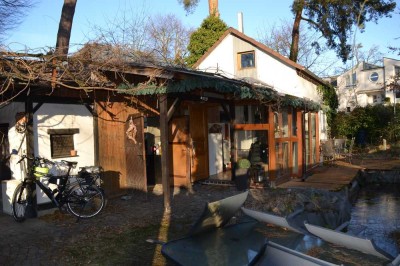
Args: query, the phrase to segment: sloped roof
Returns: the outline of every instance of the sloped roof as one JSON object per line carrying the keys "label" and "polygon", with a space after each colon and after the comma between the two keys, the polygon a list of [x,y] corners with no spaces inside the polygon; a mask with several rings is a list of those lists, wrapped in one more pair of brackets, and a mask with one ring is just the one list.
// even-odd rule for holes
{"label": "sloped roof", "polygon": [[196,69],[216,48],[228,35],[232,35],[252,45],[267,54],[271,56],[285,64],[290,66],[294,68],[299,72],[307,77],[311,78],[315,82],[321,84],[325,84],[325,82],[313,73],[307,69],[303,66],[291,60],[270,48],[263,44],[250,37],[239,31],[231,27],[224,32],[224,33],[212,47],[208,49],[206,53],[192,66]]}
{"label": "sloped roof", "polygon": [[[86,95],[97,90],[105,90],[128,95],[150,95],[176,93],[186,93],[201,89],[211,89],[221,93],[231,94],[234,99],[252,99],[272,101],[279,101],[284,105],[292,106],[298,108],[306,108],[310,110],[319,110],[320,104],[308,100],[288,95],[281,96],[271,87],[256,80],[242,80],[232,79],[211,73],[190,69],[174,67],[158,66],[151,63],[121,62],[108,62],[106,57],[107,64],[93,59],[82,61],[76,58],[72,58],[64,65],[61,73],[57,75],[55,86],[76,91],[83,91]],[[33,93],[31,88],[36,88],[37,95],[58,96],[61,90],[54,90],[53,83],[51,57],[44,57],[39,60],[26,60],[24,55],[12,55],[0,53],[0,57],[9,59],[1,61],[0,68],[13,71],[0,71],[0,80],[13,78],[13,86],[18,90],[9,90],[7,102],[18,96],[31,97]],[[25,75],[33,69],[42,71],[37,75]],[[101,60],[101,56],[94,59]],[[83,98],[79,94],[79,99]]]}

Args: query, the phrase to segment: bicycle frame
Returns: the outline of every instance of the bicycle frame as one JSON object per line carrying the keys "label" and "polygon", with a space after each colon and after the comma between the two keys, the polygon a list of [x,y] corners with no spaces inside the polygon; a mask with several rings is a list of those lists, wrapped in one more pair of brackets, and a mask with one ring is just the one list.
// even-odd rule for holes
{"label": "bicycle frame", "polygon": [[[56,207],[60,208],[67,202],[64,202],[63,196],[68,189],[69,185],[69,181],[70,173],[71,169],[78,163],[72,162],[64,161],[68,167],[68,171],[65,175],[57,176],[46,175],[42,177],[48,177],[50,181],[51,178],[61,181],[56,183],[57,188],[53,190],[51,188],[40,181],[40,177],[35,177],[33,173],[34,173],[33,168],[28,172],[28,176],[23,180],[23,187],[28,189],[30,184],[36,184],[53,203]],[[20,162],[26,158],[27,159],[35,160],[40,161],[40,158],[29,158],[25,156],[20,160]],[[21,195],[18,196],[21,197]]]}
{"label": "bicycle frame", "polygon": [[[57,189],[52,190],[51,188],[45,185],[39,180],[36,179],[34,183],[40,187],[40,188],[55,205],[59,208],[65,203],[63,202],[62,201],[62,195],[66,189],[67,185],[67,181],[64,181],[64,184],[58,185],[57,184]],[[53,196],[58,192],[60,196],[61,197],[55,196]],[[59,189],[60,185],[62,187]],[[68,176],[65,177],[68,178]],[[61,177],[56,177],[59,178]]]}

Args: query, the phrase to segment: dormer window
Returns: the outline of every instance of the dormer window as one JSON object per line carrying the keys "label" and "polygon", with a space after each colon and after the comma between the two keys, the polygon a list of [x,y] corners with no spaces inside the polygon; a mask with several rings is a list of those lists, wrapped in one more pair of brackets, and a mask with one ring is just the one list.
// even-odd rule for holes
{"label": "dormer window", "polygon": [[241,69],[250,68],[254,68],[255,66],[255,55],[254,51],[250,51],[248,52],[238,53],[239,62],[240,64],[239,68]]}

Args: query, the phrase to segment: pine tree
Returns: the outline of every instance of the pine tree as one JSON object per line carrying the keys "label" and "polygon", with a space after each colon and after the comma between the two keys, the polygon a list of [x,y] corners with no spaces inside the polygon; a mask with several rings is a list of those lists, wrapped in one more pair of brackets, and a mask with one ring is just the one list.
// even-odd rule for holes
{"label": "pine tree", "polygon": [[189,44],[188,49],[190,53],[186,61],[189,66],[191,66],[196,63],[199,58],[217,41],[228,28],[225,22],[224,22],[218,17],[211,15],[204,19],[202,23],[200,28],[199,28],[191,35]]}

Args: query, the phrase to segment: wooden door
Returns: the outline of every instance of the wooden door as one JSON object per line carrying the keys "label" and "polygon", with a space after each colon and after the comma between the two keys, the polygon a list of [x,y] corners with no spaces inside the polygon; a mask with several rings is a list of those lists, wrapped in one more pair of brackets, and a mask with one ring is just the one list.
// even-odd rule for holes
{"label": "wooden door", "polygon": [[192,182],[209,178],[208,147],[208,139],[207,116],[207,110],[205,106],[201,105],[193,105],[189,107],[190,119],[190,128],[191,166],[191,178]]}
{"label": "wooden door", "polygon": [[126,187],[132,189],[136,189],[144,191],[147,191],[146,165],[145,156],[145,145],[143,127],[144,129],[144,117],[140,114],[132,114],[128,116],[125,128],[125,150],[127,173],[126,183]]}
{"label": "wooden door", "polygon": [[[99,165],[103,167],[104,171],[103,175],[104,187],[107,195],[113,197],[124,194],[128,190],[133,188],[146,190],[146,170],[144,165],[144,155],[144,151],[141,151],[144,145],[143,126],[143,118],[135,108],[128,106],[124,103],[114,102],[110,103],[106,102],[96,102],[97,122],[98,148]],[[126,132],[129,127],[129,123],[131,116],[137,131],[135,138],[138,144],[133,145],[133,140],[129,140]]]}
{"label": "wooden door", "polygon": [[170,167],[171,185],[176,186],[183,186],[187,187],[190,186],[190,158],[189,145],[188,147],[189,142],[188,117],[186,116],[182,116],[180,117],[173,117],[169,124],[169,141],[170,153],[172,160],[170,160]]}

